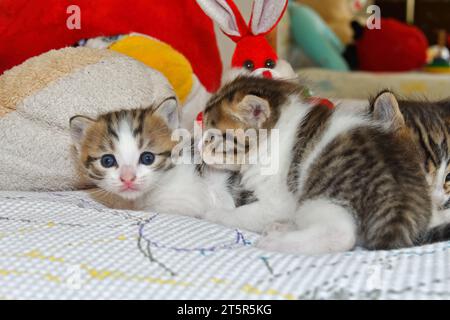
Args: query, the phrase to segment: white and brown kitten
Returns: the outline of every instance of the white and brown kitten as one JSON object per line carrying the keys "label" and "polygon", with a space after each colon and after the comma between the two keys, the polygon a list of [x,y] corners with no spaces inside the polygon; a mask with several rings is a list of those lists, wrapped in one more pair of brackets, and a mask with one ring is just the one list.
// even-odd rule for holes
{"label": "white and brown kitten", "polygon": [[171,154],[176,142],[171,139],[172,131],[178,127],[178,109],[176,99],[172,98],[165,101],[158,106],[152,106],[146,109],[114,112],[102,115],[95,119],[82,116],[73,117],[70,122],[73,143],[75,148],[76,160],[83,176],[91,183],[99,188],[94,194],[97,199],[115,208],[124,208],[201,217],[210,210],[219,207],[231,209],[235,207],[235,200],[241,202],[251,194],[242,191],[238,188],[239,179],[236,174],[192,164],[182,164],[174,165]]}
{"label": "white and brown kitten", "polygon": [[[231,210],[218,209],[208,213],[207,218],[229,226],[245,228],[258,232],[269,231],[258,243],[259,247],[275,251],[310,254],[346,251],[358,244],[369,249],[392,249],[417,245],[450,238],[450,225],[440,225],[430,231],[432,227],[441,223],[433,219],[431,197],[415,144],[409,131],[393,120],[392,112],[399,113],[395,98],[389,93],[382,94],[374,101],[374,109],[378,114],[380,121],[375,121],[367,111],[349,113],[338,107],[333,110],[322,107],[314,107],[304,102],[301,93],[303,88],[292,82],[269,79],[240,77],[225,86],[211,99],[204,113],[205,128],[218,130],[216,139],[205,138],[205,147],[218,147],[219,136],[230,135],[225,129],[268,129],[270,136],[275,128],[279,134],[279,153],[271,160],[279,162],[279,170],[273,175],[262,175],[261,164],[244,164],[239,167],[243,189],[252,190],[258,200]],[[258,140],[257,148],[239,148],[249,154],[258,154],[274,146],[271,138]],[[240,142],[236,141],[236,153]],[[222,156],[218,151],[219,164]]]}

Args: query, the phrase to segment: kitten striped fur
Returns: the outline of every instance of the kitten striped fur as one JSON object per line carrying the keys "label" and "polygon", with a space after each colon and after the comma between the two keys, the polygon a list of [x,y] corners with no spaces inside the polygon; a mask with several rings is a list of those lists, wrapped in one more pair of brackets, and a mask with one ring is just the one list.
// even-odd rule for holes
{"label": "kitten striped fur", "polygon": [[450,101],[433,102],[423,101],[413,101],[399,100],[399,107],[404,120],[404,124],[412,136],[418,148],[421,158],[421,164],[426,173],[428,182],[432,190],[432,194],[433,202],[439,210],[450,208],[450,113]]}
{"label": "kitten striped fur", "polygon": [[[413,138],[409,131],[392,128],[374,120],[367,111],[351,114],[338,107],[332,110],[321,107],[310,107],[301,98],[303,88],[296,83],[270,79],[241,77],[226,86],[210,100],[204,119],[206,127],[222,130],[230,128],[280,129],[280,169],[273,177],[262,177],[253,165],[240,166],[244,188],[252,190],[258,201],[238,208],[231,212],[216,212],[210,218],[218,222],[237,227],[250,228],[261,233],[279,220],[289,221],[289,232],[270,231],[259,243],[260,247],[271,250],[301,253],[319,253],[348,250],[357,243],[369,249],[392,249],[422,244],[430,239],[427,234],[432,214],[432,208],[429,190]],[[382,96],[380,107],[384,108],[385,100],[389,103],[390,96]],[[276,202],[276,196],[284,200]]]}

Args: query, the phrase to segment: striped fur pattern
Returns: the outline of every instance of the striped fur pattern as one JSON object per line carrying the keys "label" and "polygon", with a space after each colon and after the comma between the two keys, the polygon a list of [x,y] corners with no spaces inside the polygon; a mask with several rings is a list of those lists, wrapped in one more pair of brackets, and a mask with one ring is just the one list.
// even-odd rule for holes
{"label": "striped fur pattern", "polygon": [[[240,170],[244,187],[253,191],[258,201],[238,208],[233,212],[216,213],[210,218],[218,222],[266,233],[257,245],[269,250],[311,254],[348,250],[359,244],[369,249],[393,249],[421,244],[425,241],[432,214],[432,209],[428,186],[412,136],[409,131],[390,127],[380,121],[374,121],[367,111],[351,114],[338,107],[333,110],[307,105],[301,98],[303,88],[295,83],[269,79],[241,77],[226,86],[212,98],[205,112],[206,129],[245,128],[252,127],[257,128],[278,129],[280,133],[279,171],[272,176],[263,178],[255,165],[241,165]],[[258,106],[264,110],[254,113],[258,100],[252,97],[253,109],[243,105],[246,98],[255,96],[266,101]],[[379,108],[390,110],[393,95],[380,96]],[[264,116],[262,123],[256,118]]]}
{"label": "striped fur pattern", "polygon": [[427,175],[427,181],[431,187],[433,202],[439,210],[450,208],[450,101],[434,102],[413,102],[400,100],[399,103],[401,112],[404,118],[405,124],[410,131],[419,149],[421,157],[421,163]]}

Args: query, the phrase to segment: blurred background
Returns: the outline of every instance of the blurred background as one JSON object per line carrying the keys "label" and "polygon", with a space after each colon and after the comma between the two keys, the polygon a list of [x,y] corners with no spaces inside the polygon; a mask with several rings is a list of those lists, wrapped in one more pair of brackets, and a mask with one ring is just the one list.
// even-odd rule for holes
{"label": "blurred background", "polygon": [[[448,49],[450,41],[450,0],[291,0],[286,14],[272,35],[271,40],[280,57],[289,61],[294,68],[304,77],[309,79],[320,94],[332,97],[345,98],[360,98],[384,87],[388,87],[405,96],[419,99],[424,96],[434,99],[448,98],[450,90],[450,54]],[[234,44],[218,30],[216,25],[218,41],[224,67],[229,66],[229,61],[234,49]],[[246,18],[250,16],[252,0],[235,0]],[[380,29],[369,29],[367,23],[373,24],[378,17]]]}
{"label": "blurred background", "polygon": [[[408,97],[415,98],[443,99],[449,97],[450,79],[450,54],[448,49],[450,41],[450,0],[289,0],[288,9],[274,31],[266,37],[280,58],[288,61],[299,75],[308,80],[318,94],[333,98],[362,99],[381,89],[388,88]],[[183,66],[186,77],[195,76],[208,92],[214,92],[220,85],[223,71],[229,69],[236,45],[214,25],[194,0],[94,0],[0,0],[0,35],[3,40],[0,44],[0,74],[34,56],[68,46],[87,46],[112,49],[131,56],[164,73],[173,85],[187,83],[176,66]],[[171,50],[167,51],[154,43],[150,46],[147,39],[140,38],[137,44],[131,44],[122,38],[133,33],[154,38],[170,46]],[[251,14],[253,0],[235,0],[238,9],[248,22]],[[79,28],[68,28],[72,20],[80,24]],[[79,8],[72,12],[69,8],[74,7]],[[258,52],[255,47],[248,51]]]}

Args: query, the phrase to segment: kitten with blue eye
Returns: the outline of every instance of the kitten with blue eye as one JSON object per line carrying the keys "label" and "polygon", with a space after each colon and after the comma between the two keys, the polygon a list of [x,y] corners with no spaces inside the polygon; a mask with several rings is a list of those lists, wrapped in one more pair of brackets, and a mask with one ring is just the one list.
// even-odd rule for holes
{"label": "kitten with blue eye", "polygon": [[216,207],[231,208],[251,197],[251,193],[245,192],[239,188],[239,177],[233,173],[193,164],[174,164],[171,155],[172,151],[177,143],[171,137],[173,130],[178,129],[178,106],[175,98],[169,98],[157,106],[151,106],[147,109],[119,111],[101,115],[96,120],[83,116],[76,116],[69,120],[76,161],[83,177],[98,188],[93,194],[97,199],[114,208],[130,209],[203,217],[205,213]]}
{"label": "kitten with blue eye", "polygon": [[[266,234],[258,242],[258,247],[269,250],[294,253],[317,254],[350,250],[356,245],[371,249],[393,249],[450,239],[450,225],[433,212],[430,192],[421,163],[418,147],[403,123],[395,96],[385,91],[374,100],[373,107],[374,118],[366,109],[359,112],[349,112],[339,106],[332,110],[325,107],[313,107],[304,101],[301,94],[303,89],[296,83],[270,79],[240,77],[225,86],[211,98],[204,112],[204,128],[216,130],[217,139],[204,139],[205,148],[220,150],[220,137],[231,133],[227,129],[243,129],[268,130],[269,137],[258,141],[256,148],[238,148],[242,142],[235,138],[235,152],[242,150],[250,156],[263,156],[267,149],[264,145],[275,147],[270,136],[275,129],[279,134],[278,146],[280,151],[272,160],[279,163],[279,170],[271,175],[262,175],[261,164],[241,164],[237,167],[242,177],[243,188],[253,191],[257,201],[229,210],[220,209],[211,211],[206,215],[207,219],[230,226],[244,228]],[[218,168],[222,167],[222,153],[218,151]],[[227,164],[228,169],[234,167]]]}

